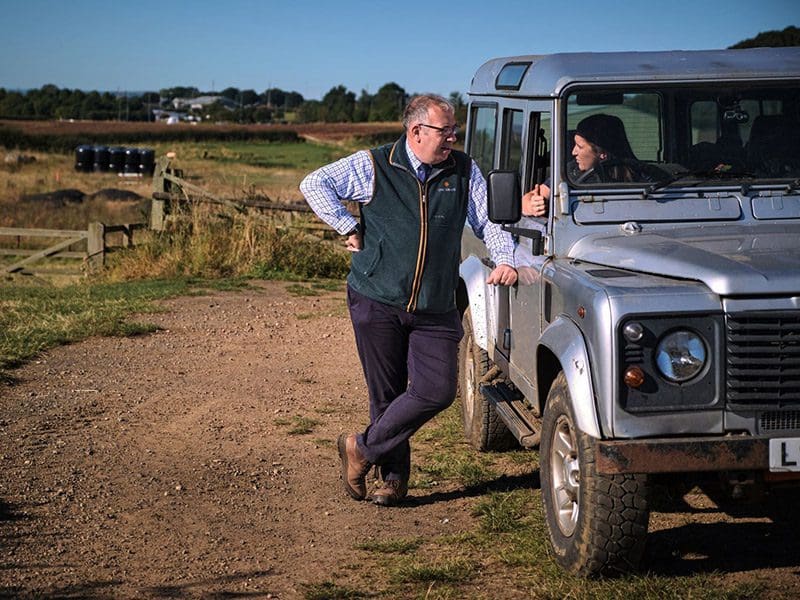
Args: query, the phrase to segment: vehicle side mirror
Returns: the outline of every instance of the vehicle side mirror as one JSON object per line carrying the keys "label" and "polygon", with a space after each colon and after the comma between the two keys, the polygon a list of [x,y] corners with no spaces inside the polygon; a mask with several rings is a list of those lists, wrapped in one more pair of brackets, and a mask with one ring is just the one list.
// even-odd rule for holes
{"label": "vehicle side mirror", "polygon": [[487,181],[488,215],[491,222],[498,224],[510,224],[518,222],[521,217],[521,188],[519,172],[515,171],[493,170],[488,173]]}

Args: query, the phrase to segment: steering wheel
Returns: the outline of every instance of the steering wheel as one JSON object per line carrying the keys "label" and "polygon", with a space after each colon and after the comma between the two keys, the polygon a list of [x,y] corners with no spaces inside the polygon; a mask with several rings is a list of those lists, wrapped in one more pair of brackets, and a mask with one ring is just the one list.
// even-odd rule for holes
{"label": "steering wheel", "polygon": [[576,184],[585,183],[588,179],[594,175],[598,178],[600,183],[605,183],[610,181],[608,170],[611,168],[619,166],[625,166],[625,162],[622,160],[615,157],[611,157],[599,162],[594,166],[582,173],[575,181]]}
{"label": "steering wheel", "polygon": [[628,171],[634,181],[650,182],[654,180],[653,173],[649,172],[648,166],[646,164],[634,159],[627,159],[611,157],[600,162],[593,167],[582,173],[575,181],[576,184],[585,183],[591,176],[596,176],[601,183],[618,182],[624,180],[620,177],[612,178],[610,171],[618,167]]}
{"label": "steering wheel", "polygon": [[595,166],[581,173],[581,175],[573,182],[576,184],[580,184],[584,183],[587,179],[595,173]]}

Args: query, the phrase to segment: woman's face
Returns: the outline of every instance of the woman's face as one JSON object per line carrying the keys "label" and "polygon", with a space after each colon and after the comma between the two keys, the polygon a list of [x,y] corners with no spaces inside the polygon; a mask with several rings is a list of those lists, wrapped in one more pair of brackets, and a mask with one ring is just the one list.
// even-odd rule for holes
{"label": "woman's face", "polygon": [[599,152],[593,145],[580,135],[575,134],[574,139],[575,142],[572,154],[576,161],[579,169],[582,171],[586,171],[596,166],[599,161],[605,157],[603,153]]}

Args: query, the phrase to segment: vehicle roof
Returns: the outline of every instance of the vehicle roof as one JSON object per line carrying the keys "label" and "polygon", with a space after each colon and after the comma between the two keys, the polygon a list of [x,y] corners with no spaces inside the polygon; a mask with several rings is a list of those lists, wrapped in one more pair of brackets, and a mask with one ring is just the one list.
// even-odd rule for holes
{"label": "vehicle roof", "polygon": [[[714,79],[725,80],[760,78],[800,78],[800,47],[728,50],[588,53],[563,53],[547,55],[524,55],[492,59],[481,66],[474,75],[469,92],[470,95],[488,95],[550,97],[558,96],[566,86],[575,83],[675,81],[692,82]],[[498,74],[506,64],[531,62],[517,90],[498,89],[496,85]]]}

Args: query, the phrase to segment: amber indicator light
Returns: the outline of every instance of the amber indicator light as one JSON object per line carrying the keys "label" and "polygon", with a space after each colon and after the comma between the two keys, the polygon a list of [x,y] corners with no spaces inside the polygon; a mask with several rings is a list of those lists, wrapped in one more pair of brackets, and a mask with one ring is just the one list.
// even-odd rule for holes
{"label": "amber indicator light", "polygon": [[632,366],[627,369],[624,374],[624,381],[626,385],[632,388],[639,388],[645,382],[645,375],[641,368],[637,366]]}

